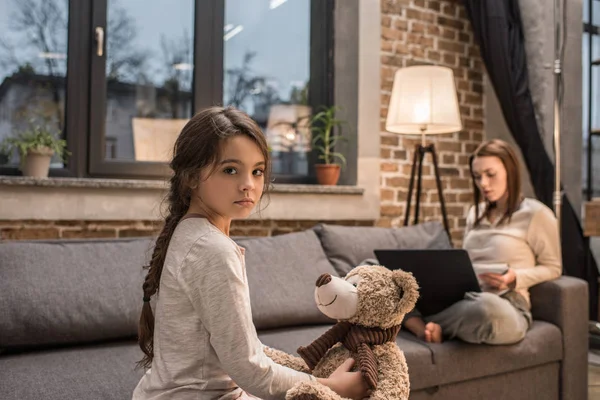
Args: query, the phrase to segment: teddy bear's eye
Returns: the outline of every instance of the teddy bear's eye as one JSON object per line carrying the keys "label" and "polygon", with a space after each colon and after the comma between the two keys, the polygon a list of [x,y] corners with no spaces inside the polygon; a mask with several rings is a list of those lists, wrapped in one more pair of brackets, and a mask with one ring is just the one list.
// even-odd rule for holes
{"label": "teddy bear's eye", "polygon": [[354,275],[354,276],[349,277],[346,281],[351,284],[355,287],[357,287],[361,280],[362,279],[358,276]]}

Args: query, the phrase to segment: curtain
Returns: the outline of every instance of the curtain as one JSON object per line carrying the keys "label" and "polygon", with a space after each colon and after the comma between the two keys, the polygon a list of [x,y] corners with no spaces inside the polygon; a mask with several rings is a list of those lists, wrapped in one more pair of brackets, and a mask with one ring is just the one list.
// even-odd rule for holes
{"label": "curtain", "polygon": [[[511,133],[523,154],[535,193],[538,199],[552,209],[552,203],[554,188],[554,165],[546,151],[538,128],[532,99],[529,87],[524,37],[518,0],[463,0],[489,77],[497,95],[504,118]],[[586,280],[589,284],[590,320],[597,320],[598,310],[598,271],[596,262],[585,242],[581,225],[569,200],[563,195],[561,214],[561,225],[563,268],[564,274]]]}

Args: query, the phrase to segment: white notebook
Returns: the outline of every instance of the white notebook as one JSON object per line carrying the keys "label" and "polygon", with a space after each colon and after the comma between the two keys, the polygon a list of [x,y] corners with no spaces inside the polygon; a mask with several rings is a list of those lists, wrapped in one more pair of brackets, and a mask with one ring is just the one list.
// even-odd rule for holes
{"label": "white notebook", "polygon": [[487,273],[505,274],[508,270],[508,264],[502,263],[498,263],[494,264],[473,264],[473,268],[476,275]]}
{"label": "white notebook", "polygon": [[[509,268],[507,264],[503,263],[497,263],[495,264],[473,264],[473,268],[476,275],[487,273],[492,273],[503,274],[507,272]],[[494,293],[500,296],[501,295],[509,291],[509,289],[499,290],[495,290],[485,286],[482,280],[477,277],[479,282],[480,287],[485,291],[490,293]]]}

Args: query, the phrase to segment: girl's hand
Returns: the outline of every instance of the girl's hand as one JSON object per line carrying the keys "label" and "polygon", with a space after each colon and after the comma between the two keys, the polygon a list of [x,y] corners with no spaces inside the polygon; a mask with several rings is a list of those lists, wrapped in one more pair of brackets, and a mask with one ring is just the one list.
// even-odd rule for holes
{"label": "girl's hand", "polygon": [[359,371],[354,372],[350,372],[355,362],[353,358],[349,358],[342,364],[326,379],[318,378],[319,382],[329,387],[342,397],[349,398],[356,400],[360,400],[370,396],[370,391],[362,375]]}
{"label": "girl's hand", "polygon": [[479,279],[481,279],[487,287],[497,290],[503,290],[507,289],[514,288],[514,284],[516,280],[516,275],[510,267],[505,274],[485,273],[478,275]]}

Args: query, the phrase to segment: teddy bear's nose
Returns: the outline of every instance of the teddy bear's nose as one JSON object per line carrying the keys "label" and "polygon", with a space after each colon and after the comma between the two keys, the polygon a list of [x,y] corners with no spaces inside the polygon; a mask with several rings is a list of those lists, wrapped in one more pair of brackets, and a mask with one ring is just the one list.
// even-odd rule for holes
{"label": "teddy bear's nose", "polygon": [[320,287],[330,282],[332,279],[331,275],[327,273],[323,274],[317,279],[316,284],[317,287]]}

